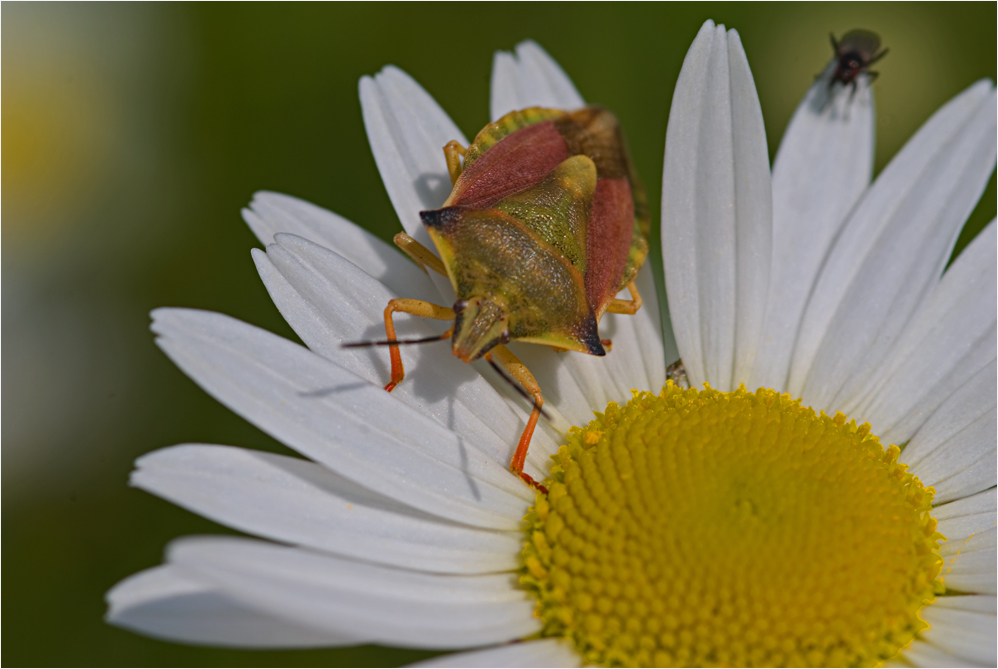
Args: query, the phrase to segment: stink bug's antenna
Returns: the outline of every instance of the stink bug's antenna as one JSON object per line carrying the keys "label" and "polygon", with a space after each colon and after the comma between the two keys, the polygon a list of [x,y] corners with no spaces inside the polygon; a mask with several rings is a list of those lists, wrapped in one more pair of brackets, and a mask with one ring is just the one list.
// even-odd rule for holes
{"label": "stink bug's antenna", "polygon": [[444,340],[450,338],[453,333],[453,328],[448,330],[440,335],[414,339],[369,341],[345,343],[341,344],[340,348],[359,348],[379,346],[405,345],[426,343]]}
{"label": "stink bug's antenna", "polygon": [[536,401],[517,383],[492,359],[491,355],[487,355],[485,359],[493,369],[525,399],[531,403],[533,407],[539,410],[541,416],[550,422],[551,418],[549,414],[542,408],[537,406]]}

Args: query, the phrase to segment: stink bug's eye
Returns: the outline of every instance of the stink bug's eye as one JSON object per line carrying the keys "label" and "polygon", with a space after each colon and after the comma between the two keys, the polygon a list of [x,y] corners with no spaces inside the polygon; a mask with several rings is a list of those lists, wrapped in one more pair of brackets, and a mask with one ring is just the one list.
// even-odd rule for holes
{"label": "stink bug's eye", "polygon": [[465,310],[468,304],[466,300],[457,300],[453,305],[452,309],[455,313],[459,313]]}
{"label": "stink bug's eye", "polygon": [[502,332],[500,336],[499,340],[501,344],[506,344],[511,340],[512,336],[508,329]]}

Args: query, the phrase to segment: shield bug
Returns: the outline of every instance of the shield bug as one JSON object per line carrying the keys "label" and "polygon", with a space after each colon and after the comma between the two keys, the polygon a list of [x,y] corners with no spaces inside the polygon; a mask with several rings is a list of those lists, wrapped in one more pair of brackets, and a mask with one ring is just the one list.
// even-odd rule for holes
{"label": "shield bug", "polygon": [[878,76],[877,72],[868,71],[868,67],[880,59],[888,53],[888,49],[878,52],[880,45],[880,39],[878,35],[872,32],[863,30],[852,30],[843,35],[842,40],[837,40],[833,34],[829,34],[837,65],[829,85],[837,81],[847,85],[851,84],[853,95],[856,90],[856,80],[859,75],[865,73],[871,82]]}
{"label": "shield bug", "polygon": [[[458,298],[452,308],[407,298],[391,299],[384,312],[387,341],[354,345],[390,345],[391,379],[385,389],[390,391],[403,380],[404,370],[398,344],[451,338],[453,354],[466,363],[483,357],[504,377],[503,368],[534,403],[509,468],[534,488],[547,491],[523,471],[526,454],[544,402],[537,380],[504,344],[517,341],[548,345],[556,349],[604,356],[609,343],[599,339],[598,324],[605,312],[635,314],[642,304],[633,280],[647,257],[649,217],[643,190],[633,168],[616,116],[601,107],[589,106],[573,112],[539,108],[511,112],[482,129],[466,149],[453,140],[443,150],[454,189],[441,208],[419,213],[440,257],[403,232],[395,236],[396,244],[420,265],[448,277]],[[442,336],[410,341],[397,341],[392,316],[396,311],[454,323]],[[628,287],[631,300],[616,299],[615,295]]]}

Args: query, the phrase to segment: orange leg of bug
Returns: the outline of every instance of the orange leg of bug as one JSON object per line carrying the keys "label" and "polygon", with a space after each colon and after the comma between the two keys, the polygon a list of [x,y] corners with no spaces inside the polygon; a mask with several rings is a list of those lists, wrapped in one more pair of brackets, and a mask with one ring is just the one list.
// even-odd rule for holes
{"label": "orange leg of bug", "polygon": [[427,248],[410,236],[403,232],[401,232],[395,235],[394,240],[395,244],[413,260],[425,273],[428,268],[444,276],[447,276],[447,272],[441,260]]}
{"label": "orange leg of bug", "polygon": [[466,149],[459,144],[456,140],[452,140],[443,147],[446,160],[448,171],[453,185],[460,176],[463,170],[461,158],[466,155]]}
{"label": "orange leg of bug", "polygon": [[515,452],[510,464],[510,470],[528,484],[546,495],[547,489],[523,471],[525,460],[531,439],[541,412],[541,408],[544,402],[540,388],[534,376],[512,352],[504,346],[498,345],[484,356],[503,366],[514,379],[521,384],[534,401],[534,405],[526,426],[521,436]]}
{"label": "orange leg of bug", "polygon": [[632,315],[636,313],[642,305],[642,299],[633,280],[627,286],[629,292],[631,296],[631,300],[613,299],[607,307],[606,311],[610,313],[615,313]]}
{"label": "orange leg of bug", "polygon": [[[393,341],[397,339],[392,317],[395,312],[407,313],[421,317],[439,320],[455,320],[455,314],[453,309],[418,300],[406,298],[399,298],[390,300],[384,312],[385,326],[388,341]],[[403,379],[405,374],[398,345],[390,345],[391,367],[391,380],[385,387],[386,391],[391,392]]]}

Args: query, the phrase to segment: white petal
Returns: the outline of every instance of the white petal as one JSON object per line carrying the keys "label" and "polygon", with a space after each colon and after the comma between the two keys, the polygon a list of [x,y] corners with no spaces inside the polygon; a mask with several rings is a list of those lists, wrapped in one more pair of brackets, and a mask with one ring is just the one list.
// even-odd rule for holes
{"label": "white petal", "polygon": [[438,295],[427,275],[406,258],[395,248],[358,226],[332,212],[300,199],[281,194],[262,191],[256,193],[250,205],[242,211],[244,219],[265,246],[274,243],[274,236],[279,233],[291,233],[333,250],[394,291],[414,295]]}
{"label": "white petal", "polygon": [[[709,19],[700,30],[685,58],[677,83],[668,120],[662,194],[662,241],[667,293],[677,345],[690,381],[694,388],[709,380],[727,391],[730,379],[721,387],[722,371],[730,378],[732,360],[722,360],[716,353],[707,368],[707,359],[715,349],[727,351],[732,343],[723,337],[733,335],[735,314],[734,295],[734,232],[731,212],[717,211],[725,207],[714,202],[733,199],[731,175],[733,160],[730,144],[716,138],[722,136],[731,137],[730,114],[710,115],[710,110],[716,106],[729,108],[727,80],[727,58],[714,57],[715,43],[723,49],[727,44],[722,28],[716,28]],[[713,248],[717,257],[726,261],[723,269],[714,274],[710,256],[700,260],[700,248],[705,245]],[[720,302],[705,302],[710,295],[706,282],[712,278],[726,290],[714,290],[728,299]],[[723,69],[723,76],[714,72]]]}
{"label": "white petal", "polygon": [[939,607],[930,605],[921,612],[921,618],[931,626],[919,634],[921,638],[947,653],[984,666],[995,666],[998,662],[996,651],[996,617],[994,612],[986,613]]}
{"label": "white petal", "polygon": [[940,548],[940,555],[947,557],[947,564],[951,563],[949,557],[955,558],[954,563],[962,561],[970,554],[990,551],[993,553],[995,549],[996,530],[992,519],[992,526],[982,531],[961,537],[950,537]]}
{"label": "white petal", "polygon": [[[977,374],[989,367],[993,370],[996,351],[996,281],[998,277],[998,257],[996,253],[996,226],[993,221],[960,255],[944,275],[899,342],[895,350],[878,373],[879,377],[857,406],[850,404],[846,407],[848,414],[872,423],[877,434],[888,443],[905,443],[944,401]],[[991,407],[995,406],[995,384],[979,380],[980,393],[974,401],[974,406],[989,399]]]}
{"label": "white petal", "polygon": [[189,310],[160,309],[154,312],[153,331],[160,335],[156,342],[183,371],[226,406],[287,445],[364,486],[426,512],[468,524],[495,529],[516,529],[533,495],[529,488],[464,440],[370,383],[313,353],[286,340],[223,315]]}
{"label": "white petal", "polygon": [[494,55],[490,102],[490,117],[493,122],[511,111],[534,107],[573,110],[583,107],[585,103],[572,82],[559,65],[535,42],[528,40],[517,45],[515,54],[499,51]]}
{"label": "white petal", "polygon": [[497,51],[494,53],[490,87],[490,120],[494,122],[510,111],[521,109],[519,102],[521,95],[518,89],[519,84],[517,59],[512,53],[504,51]]}
{"label": "white petal", "polygon": [[939,548],[939,554],[942,555],[945,563],[940,577],[946,582],[950,574],[963,574],[989,572],[994,573],[995,569],[995,537],[998,531],[993,527],[967,537],[951,538]]}
{"label": "white petal", "polygon": [[959,572],[948,574],[945,580],[945,585],[952,590],[961,592],[982,593],[987,593],[991,596],[995,595],[998,588],[998,577],[996,577],[996,573],[993,571],[982,571],[970,573],[965,573]]}
{"label": "white petal", "polygon": [[444,521],[378,495],[321,466],[307,461],[274,454],[222,446],[182,445],[156,451],[139,459],[129,482],[216,522],[262,537],[394,566],[439,573],[484,573],[515,569],[522,542],[521,533],[485,531]]}
{"label": "white petal", "polygon": [[[998,372],[994,365],[988,365],[976,373],[943,402],[922,425],[911,439],[904,451],[904,461],[914,468],[926,457],[953,440],[960,433],[981,419],[990,415],[993,419],[996,405],[995,390],[998,379]],[[993,438],[990,445],[994,447]]]}
{"label": "white petal", "polygon": [[981,82],[951,101],[934,115],[895,157],[860,201],[829,253],[806,308],[792,362],[788,388],[792,395],[801,395],[806,403],[827,410],[838,409],[869,381],[943,271],[961,227],[983,191],[995,162],[996,129],[995,91],[989,82]]}
{"label": "white petal", "polygon": [[938,521],[938,531],[947,537],[948,541],[960,541],[975,534],[994,528],[996,521],[996,488],[991,489],[962,499],[935,507],[932,512],[932,516]]}
{"label": "white petal", "polygon": [[363,639],[328,630],[322,630],[261,612],[231,598],[217,588],[184,576],[173,566],[165,565],[134,574],[116,585],[106,594],[109,609],[106,615],[107,622],[136,632],[164,640],[199,645],[247,648],[301,648],[355,645]]}
{"label": "white petal", "polygon": [[[442,148],[453,139],[465,147],[468,143],[462,133],[427,92],[407,74],[393,66],[387,66],[375,77],[362,77],[359,88],[364,122],[377,166],[394,207],[406,232],[429,249],[434,247],[419,217],[419,211],[438,209],[450,194],[452,187]],[[434,274],[431,279],[445,295],[450,291],[448,279]]]}
{"label": "white petal", "polygon": [[734,161],[734,178],[737,249],[736,268],[737,311],[734,366],[731,387],[750,382],[762,330],[770,278],[772,243],[772,189],[765,129],[756,87],[737,31],[732,30],[727,33],[729,58]]}
{"label": "white petal", "polygon": [[[934,508],[931,514],[939,521],[938,531],[948,538],[939,550],[945,561],[942,574],[944,584],[951,590],[966,592],[996,593],[995,548],[995,488]],[[972,603],[979,600],[968,598],[945,597],[937,599],[937,603]],[[991,610],[993,615],[995,598],[989,595]]]}
{"label": "white petal", "polygon": [[[643,300],[642,308],[634,316],[619,314],[605,314],[600,324],[601,337],[613,340],[613,348],[604,359],[610,366],[611,375],[617,380],[617,385],[626,393],[633,389],[659,392],[665,383],[665,369],[667,365],[663,343],[663,326],[651,264],[647,263],[638,274],[636,283]],[[625,400],[631,398],[626,394]]]}
{"label": "white petal", "polygon": [[956,596],[947,596],[939,597],[930,605],[935,608],[940,608],[960,610],[982,613],[986,613],[992,616],[996,616],[996,597],[988,595],[960,595]]}
{"label": "white petal", "polygon": [[850,211],[870,183],[874,154],[874,106],[871,88],[861,76],[855,97],[846,87],[831,89],[829,83],[837,63],[833,61],[811,87],[799,105],[784,134],[773,167],[773,255],[765,324],[749,387],[785,388],[794,344],[807,299],[827,251]]}
{"label": "white petal", "polygon": [[903,649],[900,656],[913,667],[975,667],[974,663],[952,655],[927,642],[916,639]]}
{"label": "white petal", "polygon": [[962,499],[937,506],[932,510],[932,516],[938,520],[953,519],[996,510],[996,489],[990,489]]}
{"label": "white petal", "polygon": [[169,561],[214,584],[235,598],[279,616],[338,633],[353,635],[378,643],[425,648],[464,648],[504,642],[537,632],[541,622],[533,616],[534,603],[528,594],[514,588],[515,575],[445,576],[392,569],[239,538],[194,538],[172,542],[167,554]]}
{"label": "white petal", "polygon": [[678,347],[692,385],[697,386],[705,381],[722,391],[748,379],[764,314],[770,262],[771,192],[765,136],[757,96],[737,33],[706,22],[689,50],[678,80],[669,119],[663,180],[662,242],[668,295]]}
{"label": "white petal", "polygon": [[582,657],[567,640],[558,638],[547,638],[538,640],[518,642],[487,649],[444,655],[411,665],[416,667],[581,667]]}
{"label": "white petal", "polygon": [[942,502],[958,499],[995,485],[997,476],[995,455],[996,414],[993,408],[988,415],[982,417],[957,434],[947,443],[926,457],[915,470],[926,485],[930,485],[936,489],[936,500]]}
{"label": "white petal", "polygon": [[970,593],[995,594],[996,564],[998,557],[996,550],[996,529],[992,528],[959,541],[950,540],[941,546],[940,553],[943,557],[944,563],[939,577],[948,589]]}
{"label": "white petal", "polygon": [[[981,454],[979,458],[973,461],[962,461],[958,463],[961,468],[959,472],[945,479],[935,482],[934,486],[937,491],[937,498],[941,501],[946,501],[964,496],[975,492],[988,485],[994,485],[995,475],[995,449],[993,445],[991,449]],[[993,421],[990,428],[993,441],[995,430]]]}
{"label": "white petal", "polygon": [[998,465],[995,460],[998,417],[996,410],[995,388],[998,383],[995,366],[993,361],[942,403],[915,435],[904,451],[903,460],[920,479],[924,485],[936,487],[935,503],[939,503],[967,496],[993,486],[998,482]]}
{"label": "white petal", "polygon": [[[284,244],[271,244],[266,253],[253,249],[253,256],[258,272],[278,310],[304,343],[313,351],[373,383],[388,379],[384,351],[372,348],[342,348],[342,343],[385,339],[383,321],[380,328],[376,318],[372,314],[384,309],[395,294],[361,270],[333,252],[311,244],[300,238],[282,234],[278,236]],[[418,318],[398,327],[405,337],[433,335],[432,325],[439,325]],[[290,249],[298,246],[311,251],[312,259]]]}
{"label": "white petal", "polygon": [[[389,300],[399,296],[336,254],[292,235],[278,235],[277,243],[268,247],[266,255],[254,251],[258,270],[278,308],[309,348],[373,383],[383,386],[391,378],[387,348],[342,349],[341,344],[349,342],[385,339],[383,312]],[[408,377],[392,393],[398,399],[430,416],[505,467],[509,464],[519,436],[524,427],[529,409],[513,410],[472,366],[464,365],[452,355],[446,342],[404,348],[402,354]],[[445,330],[444,323],[402,315],[395,318],[398,335],[403,338],[430,336]],[[536,478],[546,471],[548,458],[558,447],[545,433],[539,433],[532,446],[528,473]],[[405,296],[426,299],[426,295],[414,291]]]}

